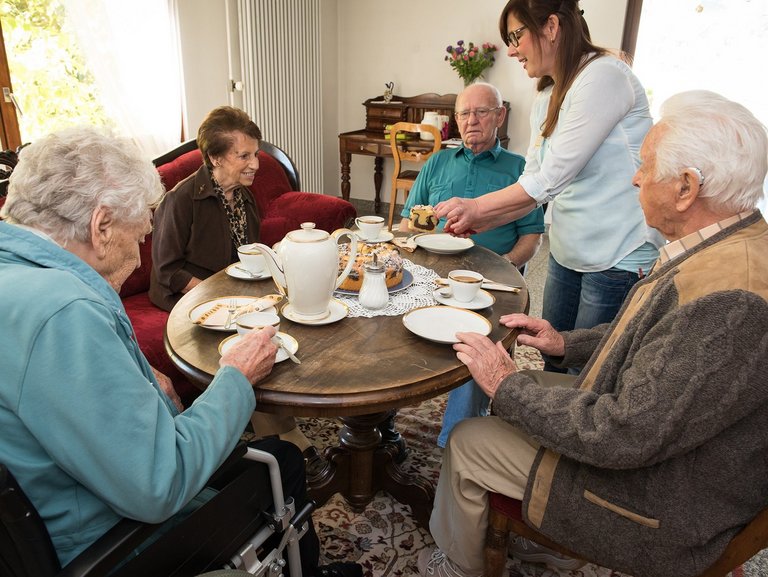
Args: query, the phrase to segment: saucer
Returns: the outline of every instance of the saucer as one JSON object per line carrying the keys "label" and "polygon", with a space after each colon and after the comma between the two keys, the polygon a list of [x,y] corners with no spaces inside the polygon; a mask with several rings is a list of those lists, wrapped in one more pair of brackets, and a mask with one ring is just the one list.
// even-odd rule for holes
{"label": "saucer", "polygon": [[[283,332],[279,332],[275,335],[280,337],[288,350],[293,354],[297,352],[299,347],[298,343],[294,337]],[[220,355],[226,353],[228,349],[239,341],[243,336],[238,334],[226,338],[219,344],[218,349]],[[276,355],[275,363],[278,363],[287,360],[289,357],[287,352],[283,348],[279,348]]]}
{"label": "saucer", "polygon": [[339,321],[346,317],[348,313],[348,309],[347,305],[337,299],[332,298],[330,302],[328,315],[319,319],[308,320],[297,317],[293,310],[290,302],[283,306],[281,312],[284,317],[290,321],[305,325],[324,325],[334,323]]}
{"label": "saucer", "polygon": [[364,239],[358,235],[359,240],[367,244],[373,244],[387,242],[391,241],[394,237],[393,233],[389,231],[382,231],[376,238],[372,239]]}
{"label": "saucer", "polygon": [[437,302],[446,305],[471,310],[477,310],[489,307],[494,304],[496,298],[485,290],[480,289],[474,299],[468,302],[459,301],[452,297],[445,297],[440,294],[441,290],[447,290],[445,289],[438,289],[433,292],[433,296]]}
{"label": "saucer", "polygon": [[234,278],[245,280],[263,280],[271,277],[270,269],[265,269],[257,273],[250,273],[243,269],[239,263],[233,263],[225,269],[226,274]]}

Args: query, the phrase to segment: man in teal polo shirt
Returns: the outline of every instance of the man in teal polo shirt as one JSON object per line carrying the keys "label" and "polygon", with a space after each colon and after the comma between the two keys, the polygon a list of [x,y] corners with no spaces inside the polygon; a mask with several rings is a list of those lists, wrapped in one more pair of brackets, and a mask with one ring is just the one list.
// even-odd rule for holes
{"label": "man in teal polo shirt", "polygon": [[[499,91],[492,85],[485,83],[477,83],[469,86],[457,97],[455,115],[463,143],[462,147],[445,149],[429,158],[421,170],[410,192],[401,216],[400,230],[409,230],[409,216],[411,207],[415,205],[433,205],[452,197],[475,198],[515,183],[523,171],[525,164],[524,158],[501,147],[497,134],[498,128],[503,124],[506,114]],[[538,208],[520,219],[471,237],[476,243],[504,256],[516,266],[521,267],[534,255],[541,242],[541,235],[544,231],[543,210]],[[440,230],[444,224],[444,218],[439,225]]]}
{"label": "man in teal polo shirt", "polygon": [[[506,112],[498,88],[486,83],[477,83],[469,86],[457,97],[455,115],[463,143],[463,147],[443,150],[429,158],[420,172],[411,190],[401,215],[400,231],[410,231],[409,216],[411,207],[415,205],[434,205],[451,197],[475,198],[515,183],[524,170],[525,162],[523,157],[503,149],[497,136],[498,129],[504,122]],[[476,243],[504,256],[515,266],[522,267],[534,256],[540,244],[544,229],[543,209],[539,207],[522,218],[488,231],[471,236]],[[466,418],[486,415],[490,400],[471,379],[450,393],[438,442],[439,446],[444,447],[451,429],[460,421]],[[443,218],[438,225],[441,230],[445,223]]]}

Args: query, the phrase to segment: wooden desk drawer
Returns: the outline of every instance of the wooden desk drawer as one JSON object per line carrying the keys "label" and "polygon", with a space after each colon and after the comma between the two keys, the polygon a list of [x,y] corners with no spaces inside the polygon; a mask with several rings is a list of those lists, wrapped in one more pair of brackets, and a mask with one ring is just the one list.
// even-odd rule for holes
{"label": "wooden desk drawer", "polygon": [[374,142],[348,139],[344,141],[344,151],[354,154],[374,155],[379,156],[390,155],[390,149],[389,145],[383,145]]}

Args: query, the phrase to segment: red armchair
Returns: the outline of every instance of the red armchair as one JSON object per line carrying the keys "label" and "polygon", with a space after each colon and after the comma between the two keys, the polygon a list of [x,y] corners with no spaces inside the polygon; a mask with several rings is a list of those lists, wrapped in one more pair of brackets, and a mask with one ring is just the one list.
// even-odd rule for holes
{"label": "red armchair", "polygon": [[[356,210],[350,203],[339,198],[320,194],[299,192],[299,176],[291,160],[283,151],[263,140],[260,144],[259,159],[260,165],[251,188],[261,216],[260,241],[270,246],[282,239],[287,232],[300,228],[300,223],[308,221],[315,222],[318,228],[331,232],[345,225],[356,216]],[[141,265],[127,280],[121,289],[120,294],[127,313],[134,327],[139,345],[151,365],[170,377],[186,406],[201,392],[181,374],[167,355],[164,344],[164,333],[168,313],[150,303],[148,294],[151,265],[151,234],[141,248]],[[153,161],[167,190],[171,189],[180,181],[196,171],[202,164],[202,155],[192,139]]]}

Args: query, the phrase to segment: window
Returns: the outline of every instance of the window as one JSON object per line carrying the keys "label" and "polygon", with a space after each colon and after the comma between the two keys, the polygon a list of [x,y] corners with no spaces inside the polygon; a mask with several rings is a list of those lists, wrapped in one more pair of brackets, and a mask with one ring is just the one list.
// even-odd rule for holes
{"label": "window", "polygon": [[[634,70],[645,86],[651,105],[651,113],[657,118],[660,104],[671,95],[685,90],[704,89],[716,92],[747,107],[763,124],[768,125],[768,101],[765,97],[764,76],[759,60],[768,46],[768,2],[760,0],[629,0],[625,33],[625,50],[632,48],[631,39],[637,39],[634,54]],[[764,197],[762,208],[763,214],[768,215],[768,206]],[[764,189],[768,190],[768,180]]]}

